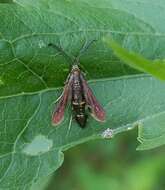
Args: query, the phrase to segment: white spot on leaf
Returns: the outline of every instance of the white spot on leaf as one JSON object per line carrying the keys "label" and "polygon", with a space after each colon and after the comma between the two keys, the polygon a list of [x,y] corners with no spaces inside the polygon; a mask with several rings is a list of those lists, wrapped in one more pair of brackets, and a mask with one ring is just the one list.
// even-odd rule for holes
{"label": "white spot on leaf", "polygon": [[25,154],[32,156],[36,156],[40,154],[42,154],[49,151],[52,147],[53,145],[53,141],[49,139],[42,135],[38,135],[40,136],[37,136],[33,139],[31,143],[29,143],[24,147],[23,152]]}
{"label": "white spot on leaf", "polygon": [[109,128],[108,128],[104,131],[103,132],[101,135],[103,138],[112,138],[113,136],[113,130]]}
{"label": "white spot on leaf", "polygon": [[0,76],[0,86],[4,85],[4,82]]}
{"label": "white spot on leaf", "polygon": [[46,46],[46,44],[41,40],[40,39],[38,44],[39,48],[47,47]]}

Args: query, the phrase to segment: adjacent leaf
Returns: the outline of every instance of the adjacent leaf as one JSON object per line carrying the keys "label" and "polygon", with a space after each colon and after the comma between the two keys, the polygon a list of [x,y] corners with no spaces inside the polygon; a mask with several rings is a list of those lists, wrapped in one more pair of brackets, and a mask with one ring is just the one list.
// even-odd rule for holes
{"label": "adjacent leaf", "polygon": [[[57,100],[61,92],[59,89],[50,89],[31,94],[18,95],[0,99],[0,147],[1,145],[0,152],[0,187],[3,189],[26,189],[37,180],[55,171],[61,164],[63,160],[63,156],[62,152],[75,145],[91,139],[102,138],[101,134],[105,131],[107,127],[111,128],[114,135],[122,131],[126,131],[138,125],[144,125],[145,130],[149,128],[153,129],[156,122],[146,122],[155,117],[155,121],[159,120],[161,114],[165,113],[165,101],[164,97],[165,91],[165,83],[162,82],[145,75],[137,75],[133,77],[125,77],[92,81],[90,85],[98,99],[105,108],[107,115],[107,119],[105,123],[100,123],[96,121],[91,117],[89,118],[86,129],[80,128],[71,116],[71,109],[69,106],[66,112],[64,121],[57,127],[53,127],[51,124],[51,114],[55,104],[53,102]],[[152,139],[157,138],[158,134],[152,132]],[[163,140],[159,141],[159,145],[164,144]],[[158,144],[153,142],[152,147]],[[159,127],[160,123],[156,126]]]}
{"label": "adjacent leaf", "polygon": [[165,144],[165,113],[163,110],[162,112],[152,117],[147,118],[142,125],[139,126],[139,134],[138,139],[141,143],[141,144],[138,148],[138,150],[142,150],[151,149],[159,146]]}
{"label": "adjacent leaf", "polygon": [[136,53],[127,51],[125,48],[123,48],[116,42],[110,38],[104,38],[104,40],[114,51],[117,56],[123,61],[129,65],[133,67],[142,71],[145,71],[157,77],[158,78],[165,80],[165,60],[155,60],[153,61],[146,59],[140,55]]}

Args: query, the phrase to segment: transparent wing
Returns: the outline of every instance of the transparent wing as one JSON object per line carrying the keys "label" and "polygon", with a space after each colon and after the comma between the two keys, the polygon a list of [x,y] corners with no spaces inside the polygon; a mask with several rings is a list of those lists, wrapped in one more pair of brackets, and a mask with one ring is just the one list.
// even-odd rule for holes
{"label": "transparent wing", "polygon": [[69,99],[71,96],[71,92],[72,92],[71,88],[72,80],[72,76],[71,76],[66,84],[65,84],[63,92],[60,98],[56,108],[54,112],[53,111],[52,120],[53,125],[55,125],[55,126],[61,123],[64,117],[64,115],[65,109]]}
{"label": "transparent wing", "polygon": [[88,85],[82,74],[80,76],[81,79],[84,92],[84,94],[86,102],[90,108],[91,110],[91,114],[96,120],[104,122],[105,120],[105,111],[97,100],[92,91]]}

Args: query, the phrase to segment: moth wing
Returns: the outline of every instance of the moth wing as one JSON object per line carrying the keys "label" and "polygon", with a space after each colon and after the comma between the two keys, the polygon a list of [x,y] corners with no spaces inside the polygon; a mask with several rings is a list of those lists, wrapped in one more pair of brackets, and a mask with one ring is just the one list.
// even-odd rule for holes
{"label": "moth wing", "polygon": [[61,123],[64,117],[64,114],[66,106],[70,97],[71,97],[71,94],[72,90],[71,92],[72,77],[70,77],[69,81],[65,84],[63,92],[60,98],[56,108],[54,112],[53,113],[52,118],[52,122],[54,126],[55,126]]}
{"label": "moth wing", "polygon": [[87,103],[91,110],[91,115],[97,120],[103,122],[105,121],[105,111],[98,101],[97,100],[93,93],[91,89],[88,85],[82,74],[80,76],[82,83],[82,87],[83,85],[85,99]]}

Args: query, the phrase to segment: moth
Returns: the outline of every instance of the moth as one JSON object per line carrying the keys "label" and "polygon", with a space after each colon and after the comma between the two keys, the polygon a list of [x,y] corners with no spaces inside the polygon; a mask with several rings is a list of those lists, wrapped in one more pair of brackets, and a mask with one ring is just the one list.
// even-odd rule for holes
{"label": "moth", "polygon": [[[95,119],[101,122],[105,122],[105,112],[103,108],[97,100],[93,93],[91,89],[88,85],[83,73],[79,67],[79,57],[77,56],[72,65],[71,71],[70,72],[65,83],[65,85],[61,96],[59,99],[57,106],[54,111],[52,117],[52,122],[55,126],[61,123],[64,117],[64,115],[65,109],[69,101],[70,103],[71,101],[72,111],[73,109],[75,119],[81,128],[84,128],[86,125],[88,116],[87,111],[88,110]],[[62,49],[57,46],[53,44],[49,44],[49,46],[53,46],[54,47],[60,51],[66,54]],[[83,48],[86,49],[87,47]]]}

